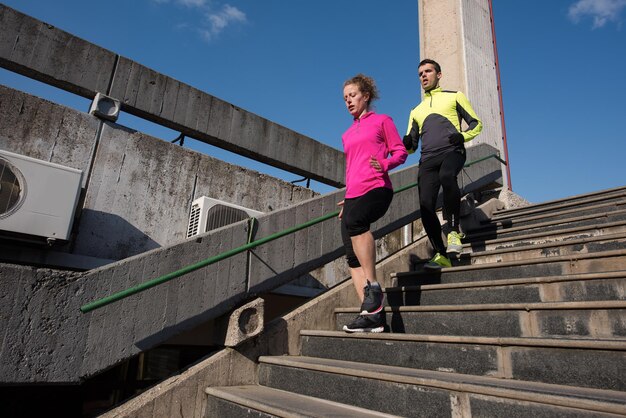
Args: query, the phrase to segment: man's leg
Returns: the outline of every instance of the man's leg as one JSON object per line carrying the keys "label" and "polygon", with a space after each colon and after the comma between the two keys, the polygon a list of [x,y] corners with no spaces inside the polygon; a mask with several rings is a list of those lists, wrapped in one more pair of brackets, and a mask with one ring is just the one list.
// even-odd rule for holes
{"label": "man's leg", "polygon": [[460,206],[461,192],[458,186],[458,181],[457,176],[463,167],[465,160],[465,149],[450,152],[445,155],[439,172],[440,180],[443,188],[444,204],[444,215],[448,224],[450,231],[447,236],[447,254],[461,254],[463,247],[460,233]]}
{"label": "man's leg", "polygon": [[446,248],[442,239],[441,224],[437,216],[436,210],[437,198],[440,186],[439,173],[439,164],[435,161],[427,161],[420,164],[418,175],[418,182],[420,206],[421,218],[426,233],[435,251],[446,257]]}
{"label": "man's leg", "polygon": [[466,159],[465,152],[461,153],[456,150],[446,154],[440,167],[439,173],[439,177],[443,190],[443,203],[445,208],[444,213],[449,226],[454,231],[459,232],[459,224],[460,208],[461,192],[458,183],[458,174],[462,169]]}

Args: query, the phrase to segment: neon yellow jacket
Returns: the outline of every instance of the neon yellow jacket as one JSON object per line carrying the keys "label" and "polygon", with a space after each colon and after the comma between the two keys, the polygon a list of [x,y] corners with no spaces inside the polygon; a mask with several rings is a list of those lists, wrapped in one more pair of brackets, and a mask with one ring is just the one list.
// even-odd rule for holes
{"label": "neon yellow jacket", "polygon": [[[421,156],[420,162],[457,148],[449,142],[449,135],[460,131],[467,143],[482,131],[482,123],[474,111],[467,97],[461,91],[446,91],[438,87],[426,93],[421,103],[410,112],[407,131],[407,135],[411,135],[409,140],[405,137],[404,143],[410,154],[416,151],[420,136],[422,140]],[[468,131],[461,132],[461,118],[468,124]]]}

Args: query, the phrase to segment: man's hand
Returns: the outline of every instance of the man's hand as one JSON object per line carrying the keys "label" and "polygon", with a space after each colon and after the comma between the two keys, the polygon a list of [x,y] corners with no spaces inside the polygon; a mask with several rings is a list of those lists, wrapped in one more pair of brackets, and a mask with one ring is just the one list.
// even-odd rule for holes
{"label": "man's hand", "polygon": [[465,141],[464,136],[459,131],[448,136],[450,144],[457,146],[463,144]]}
{"label": "man's hand", "polygon": [[419,141],[419,127],[417,123],[413,119],[411,129],[408,134],[403,137],[403,144],[407,150],[409,154],[414,153],[417,149]]}
{"label": "man's hand", "polygon": [[407,151],[414,151],[413,148],[413,140],[410,134],[403,136],[403,143]]}

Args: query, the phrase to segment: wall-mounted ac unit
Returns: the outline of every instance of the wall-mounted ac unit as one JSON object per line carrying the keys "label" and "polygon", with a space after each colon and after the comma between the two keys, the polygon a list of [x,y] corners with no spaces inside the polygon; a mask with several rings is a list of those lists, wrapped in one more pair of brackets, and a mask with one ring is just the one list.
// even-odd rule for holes
{"label": "wall-mounted ac unit", "polygon": [[192,202],[187,232],[187,238],[191,237],[226,225],[263,214],[262,212],[257,211],[204,196],[196,199]]}
{"label": "wall-mounted ac unit", "polygon": [[80,195],[82,171],[22,155],[0,150],[0,231],[8,231],[12,233],[25,234],[46,238],[50,240],[69,240],[75,209]]}

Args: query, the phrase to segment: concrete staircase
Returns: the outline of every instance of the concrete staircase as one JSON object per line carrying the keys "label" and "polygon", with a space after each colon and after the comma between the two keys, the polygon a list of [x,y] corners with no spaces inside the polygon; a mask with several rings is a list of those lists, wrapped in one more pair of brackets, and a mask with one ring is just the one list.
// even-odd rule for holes
{"label": "concrete staircase", "polygon": [[386,290],[389,334],[347,334],[338,330],[358,313],[358,307],[335,308],[336,330],[302,331],[300,356],[261,356],[258,367],[258,385],[208,388],[207,416],[408,416],[501,417],[532,416],[626,416],[626,187],[496,213],[488,222],[468,232],[464,252],[453,266],[435,274],[423,270],[419,261],[412,272],[393,273]]}

